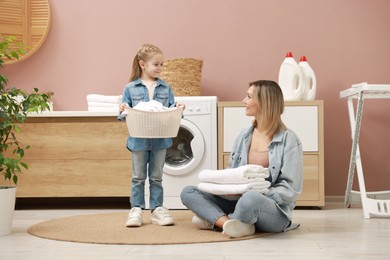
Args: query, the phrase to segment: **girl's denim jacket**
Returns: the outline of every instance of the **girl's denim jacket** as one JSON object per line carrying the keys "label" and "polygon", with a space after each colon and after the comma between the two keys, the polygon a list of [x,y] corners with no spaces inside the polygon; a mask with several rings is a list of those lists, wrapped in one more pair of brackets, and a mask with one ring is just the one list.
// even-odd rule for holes
{"label": "girl's denim jacket", "polygon": [[[292,218],[292,211],[295,206],[297,197],[299,196],[302,190],[303,180],[303,158],[302,143],[296,134],[290,130],[286,129],[274,135],[270,144],[268,147],[269,163],[269,167],[270,175],[269,180],[271,184],[269,191],[265,196],[273,200],[285,215],[291,220]],[[248,164],[247,160],[254,127],[252,126],[243,130],[242,131],[235,141],[230,158],[229,165],[230,168],[234,168]]]}
{"label": "girl's denim jacket", "polygon": [[[142,151],[163,149],[167,149],[172,146],[172,138],[135,138],[129,136],[127,142],[127,148],[131,151]],[[149,101],[149,94],[148,90],[146,86],[142,84],[140,78],[139,78],[131,82],[126,85],[123,92],[122,103],[127,103],[130,107],[134,107],[141,101],[145,102]],[[171,88],[167,83],[160,79],[158,79],[157,84],[154,91],[153,99],[160,102],[166,107],[171,107],[175,106],[175,102],[173,92]],[[125,116],[119,114],[117,119],[122,121],[125,120]]]}

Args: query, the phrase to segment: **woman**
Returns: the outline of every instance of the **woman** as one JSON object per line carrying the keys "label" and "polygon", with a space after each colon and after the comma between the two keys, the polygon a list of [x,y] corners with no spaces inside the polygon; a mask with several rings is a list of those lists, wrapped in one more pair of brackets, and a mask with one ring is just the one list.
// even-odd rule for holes
{"label": "woman", "polygon": [[303,173],[303,158],[302,145],[297,135],[287,128],[283,123],[281,117],[284,110],[284,100],[280,86],[273,81],[261,80],[249,83],[247,95],[243,101],[246,106],[245,115],[254,117],[253,124],[241,132],[234,144],[229,163],[229,168],[235,168],[249,164],[258,165],[268,168],[270,186],[266,192],[260,192],[251,190],[238,195],[228,196],[214,195],[200,190],[195,186],[186,186],[181,193],[181,200],[186,207],[195,213],[192,222],[201,229],[210,229],[221,230],[230,237],[239,237],[251,235],[257,231],[268,232],[281,232],[291,227],[292,213],[298,197],[302,189]]}

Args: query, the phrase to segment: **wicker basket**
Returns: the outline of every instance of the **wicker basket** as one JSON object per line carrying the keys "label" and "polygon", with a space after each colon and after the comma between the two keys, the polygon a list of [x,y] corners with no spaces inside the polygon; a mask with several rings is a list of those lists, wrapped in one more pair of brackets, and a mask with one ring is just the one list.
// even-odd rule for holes
{"label": "wicker basket", "polygon": [[167,82],[171,86],[175,96],[200,96],[200,85],[202,69],[203,64],[203,60],[191,58],[175,58],[177,59],[166,60],[164,63],[164,69],[160,75],[161,79]]}
{"label": "wicker basket", "polygon": [[165,138],[176,137],[178,133],[180,126],[182,116],[183,108],[173,109],[171,110],[158,112],[144,111],[130,108],[126,108],[126,112],[129,114],[126,117],[126,122],[129,134],[131,137],[142,138]]}

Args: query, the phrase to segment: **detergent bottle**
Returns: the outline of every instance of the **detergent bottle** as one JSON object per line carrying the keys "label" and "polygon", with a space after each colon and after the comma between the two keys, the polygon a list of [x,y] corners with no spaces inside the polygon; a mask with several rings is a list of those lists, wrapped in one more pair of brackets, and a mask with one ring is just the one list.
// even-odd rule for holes
{"label": "detergent bottle", "polygon": [[282,90],[285,101],[292,101],[301,100],[304,92],[303,83],[303,76],[302,71],[298,64],[293,57],[292,53],[288,52],[283,62],[280,67],[279,74],[278,83]]}
{"label": "detergent bottle", "polygon": [[316,95],[316,78],[315,74],[313,70],[307,61],[307,60],[306,56],[302,56],[300,59],[299,65],[302,71],[303,77],[304,87],[304,91],[302,99],[305,100],[314,100]]}

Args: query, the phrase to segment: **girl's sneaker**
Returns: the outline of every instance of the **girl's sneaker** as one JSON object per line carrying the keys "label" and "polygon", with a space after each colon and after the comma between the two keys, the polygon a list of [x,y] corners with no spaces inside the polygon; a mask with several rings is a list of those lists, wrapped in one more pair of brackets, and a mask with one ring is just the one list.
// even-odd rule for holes
{"label": "girl's sneaker", "polygon": [[142,224],[142,215],[143,213],[141,208],[137,207],[133,207],[130,211],[128,215],[128,218],[126,224],[127,227],[140,227]]}
{"label": "girl's sneaker", "polygon": [[163,206],[162,206],[154,209],[152,213],[151,220],[152,223],[155,224],[163,226],[174,225],[174,221],[172,217],[170,215],[168,209]]}

